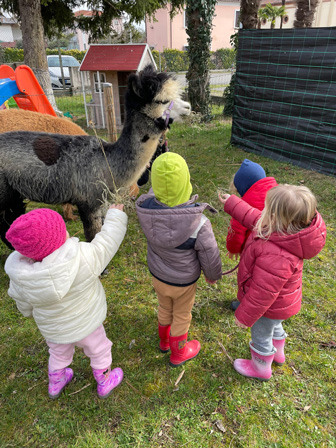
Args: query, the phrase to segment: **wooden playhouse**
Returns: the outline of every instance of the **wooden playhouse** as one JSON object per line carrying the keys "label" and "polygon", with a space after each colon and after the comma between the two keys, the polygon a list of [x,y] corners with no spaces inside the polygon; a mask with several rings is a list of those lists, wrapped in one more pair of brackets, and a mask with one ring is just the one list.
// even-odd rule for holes
{"label": "wooden playhouse", "polygon": [[91,120],[96,128],[106,128],[108,119],[107,111],[109,98],[105,97],[107,94],[107,88],[113,85],[111,89],[114,107],[115,120],[118,130],[122,127],[125,115],[124,100],[128,76],[132,73],[140,71],[147,65],[151,64],[156,68],[155,61],[148,45],[144,43],[137,44],[94,44],[90,46],[80,66],[80,71],[83,76],[84,72],[89,73],[92,98],[88,102],[88,97],[83,88],[86,117],[88,127]]}

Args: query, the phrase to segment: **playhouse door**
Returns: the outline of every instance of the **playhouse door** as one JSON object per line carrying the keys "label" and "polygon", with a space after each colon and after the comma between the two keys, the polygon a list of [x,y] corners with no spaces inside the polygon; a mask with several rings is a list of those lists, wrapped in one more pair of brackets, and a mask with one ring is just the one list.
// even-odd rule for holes
{"label": "playhouse door", "polygon": [[123,125],[125,118],[125,94],[127,87],[127,82],[128,76],[133,72],[118,72],[118,83],[119,89],[120,109],[121,122]]}

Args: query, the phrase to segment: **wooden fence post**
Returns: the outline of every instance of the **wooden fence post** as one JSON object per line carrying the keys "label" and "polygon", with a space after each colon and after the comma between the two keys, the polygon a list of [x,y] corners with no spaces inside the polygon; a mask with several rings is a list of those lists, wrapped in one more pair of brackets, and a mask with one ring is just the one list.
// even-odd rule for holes
{"label": "wooden fence post", "polygon": [[115,114],[114,103],[113,91],[113,87],[111,83],[104,83],[103,87],[104,89],[104,102],[106,114],[106,121],[108,133],[108,139],[111,143],[117,141],[117,130]]}

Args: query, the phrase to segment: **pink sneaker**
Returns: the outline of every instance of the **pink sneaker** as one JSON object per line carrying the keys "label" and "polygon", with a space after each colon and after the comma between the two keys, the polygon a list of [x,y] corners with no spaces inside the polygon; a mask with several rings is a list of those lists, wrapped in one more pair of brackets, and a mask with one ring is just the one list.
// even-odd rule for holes
{"label": "pink sneaker", "polygon": [[254,378],[258,379],[262,381],[267,381],[271,378],[272,374],[272,369],[271,367],[274,356],[274,353],[270,353],[267,355],[263,354],[255,349],[250,342],[250,348],[252,360],[242,359],[236,359],[234,362],[234,369],[240,374],[246,377]]}
{"label": "pink sneaker", "polygon": [[273,362],[277,365],[281,366],[282,365],[285,363],[285,355],[284,350],[285,342],[285,338],[281,339],[273,339],[273,345],[276,349],[277,350],[274,356]]}
{"label": "pink sneaker", "polygon": [[66,368],[53,371],[49,370],[48,372],[49,382],[48,389],[48,393],[49,397],[53,399],[57,399],[60,395],[67,384],[72,380],[73,376],[73,370],[70,368]]}
{"label": "pink sneaker", "polygon": [[123,372],[121,368],[116,368],[111,371],[111,367],[104,369],[93,369],[93,373],[94,377],[98,384],[97,387],[97,393],[99,398],[104,399],[108,397],[112,393],[113,389],[117,387],[123,380]]}

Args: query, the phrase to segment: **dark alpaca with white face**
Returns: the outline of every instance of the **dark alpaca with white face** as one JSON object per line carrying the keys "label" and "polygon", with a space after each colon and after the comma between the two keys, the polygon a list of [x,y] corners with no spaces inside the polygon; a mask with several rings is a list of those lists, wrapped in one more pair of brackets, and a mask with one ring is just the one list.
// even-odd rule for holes
{"label": "dark alpaca with white face", "polygon": [[[180,99],[181,90],[178,83],[171,75],[156,72],[151,66],[147,66],[141,73],[130,75],[125,99],[126,119],[120,138],[114,144],[89,136],[75,136],[28,132],[8,132],[0,135],[0,229],[1,237],[5,242],[5,234],[12,221],[25,211],[24,199],[51,204],[69,203],[77,205],[87,241],[91,241],[97,232],[101,229],[102,219],[106,211],[102,204],[105,185],[113,192],[121,187],[128,187],[136,182],[145,169],[156,150],[160,137],[167,126],[165,112],[171,104],[169,123],[190,112],[190,104]],[[106,160],[102,148],[106,155]]]}

